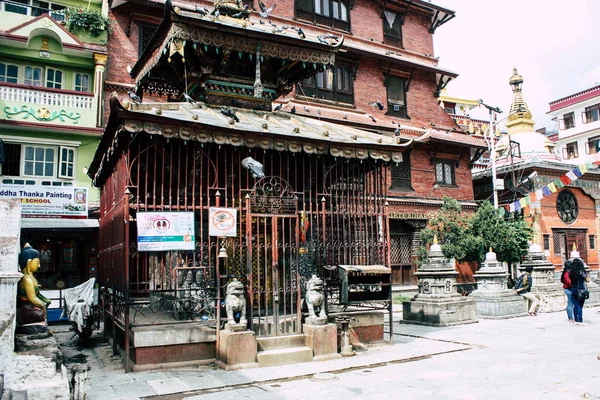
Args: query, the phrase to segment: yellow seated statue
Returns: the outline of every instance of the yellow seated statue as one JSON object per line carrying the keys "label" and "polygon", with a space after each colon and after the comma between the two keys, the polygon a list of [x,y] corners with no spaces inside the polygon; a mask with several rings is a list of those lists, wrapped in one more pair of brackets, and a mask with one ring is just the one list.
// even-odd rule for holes
{"label": "yellow seated statue", "polygon": [[46,310],[51,301],[39,293],[39,285],[37,280],[34,275],[40,269],[40,252],[34,249],[27,243],[23,248],[19,256],[19,265],[24,276],[20,280],[18,284],[17,299],[17,325],[22,326],[32,324],[46,323]]}

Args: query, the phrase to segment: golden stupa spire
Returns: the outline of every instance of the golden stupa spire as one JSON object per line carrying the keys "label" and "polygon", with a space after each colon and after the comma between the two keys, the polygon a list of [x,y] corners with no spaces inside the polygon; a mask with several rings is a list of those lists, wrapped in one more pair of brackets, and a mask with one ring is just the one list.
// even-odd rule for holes
{"label": "golden stupa spire", "polygon": [[513,69],[513,75],[510,77],[509,82],[513,92],[513,98],[506,127],[507,127],[509,134],[521,132],[533,132],[535,123],[532,119],[532,115],[523,97],[522,88],[524,80],[522,76],[518,72],[516,66]]}

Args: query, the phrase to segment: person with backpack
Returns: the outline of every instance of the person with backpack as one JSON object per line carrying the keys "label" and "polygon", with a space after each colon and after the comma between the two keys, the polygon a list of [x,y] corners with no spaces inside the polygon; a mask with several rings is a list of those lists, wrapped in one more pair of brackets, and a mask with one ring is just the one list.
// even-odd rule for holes
{"label": "person with backpack", "polygon": [[572,268],[569,274],[569,276],[571,283],[571,293],[573,301],[573,311],[575,323],[577,325],[588,325],[583,320],[582,312],[585,299],[589,297],[589,292],[586,287],[585,283],[590,281],[585,270],[582,259],[576,258],[572,261]]}
{"label": "person with backpack", "polygon": [[531,274],[533,270],[533,266],[527,266],[524,271],[517,279],[515,283],[515,289],[517,293],[526,299],[530,303],[528,315],[532,316],[536,316],[540,302],[538,298],[530,292],[533,284],[533,280]]}
{"label": "person with backpack", "polygon": [[567,302],[566,311],[568,318],[569,322],[574,323],[573,310],[573,298],[571,288],[572,285],[570,279],[570,272],[572,268],[572,262],[569,260],[567,260],[564,265],[564,268],[561,274],[560,280],[563,285],[564,292],[567,298]]}

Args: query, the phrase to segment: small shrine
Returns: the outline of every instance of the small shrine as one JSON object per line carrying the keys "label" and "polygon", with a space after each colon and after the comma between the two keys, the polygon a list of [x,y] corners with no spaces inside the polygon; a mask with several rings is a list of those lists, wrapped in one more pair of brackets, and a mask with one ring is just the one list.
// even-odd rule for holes
{"label": "small shrine", "polygon": [[474,275],[477,282],[477,290],[473,291],[469,296],[475,299],[477,316],[483,318],[500,319],[523,316],[527,315],[527,306],[526,301],[513,290],[508,288],[508,273],[503,266],[502,263],[497,260],[496,253],[490,248],[482,267]]}
{"label": "small shrine", "polygon": [[530,246],[528,253],[521,264],[518,268],[521,274],[528,265],[534,266],[532,274],[533,285],[530,291],[540,299],[540,307],[538,311],[539,313],[563,311],[566,307],[567,299],[564,293],[562,285],[556,281],[554,271],[554,265],[547,260],[540,245],[535,242]]}
{"label": "small shrine", "polygon": [[415,274],[418,278],[418,284],[419,292],[411,301],[403,303],[403,322],[408,323],[437,326],[449,326],[478,322],[475,318],[475,303],[474,299],[459,294],[456,289],[456,277],[458,273],[455,269],[455,260],[446,258],[443,253],[436,236],[430,249],[428,258]]}

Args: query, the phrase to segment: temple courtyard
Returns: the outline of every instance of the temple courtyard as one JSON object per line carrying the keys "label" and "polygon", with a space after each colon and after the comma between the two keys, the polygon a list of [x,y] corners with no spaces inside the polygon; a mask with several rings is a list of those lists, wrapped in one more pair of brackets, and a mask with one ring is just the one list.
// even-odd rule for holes
{"label": "temple courtyard", "polygon": [[85,389],[89,400],[176,399],[251,399],[270,400],[305,399],[317,396],[323,399],[506,399],[600,399],[600,348],[597,337],[600,320],[600,308],[584,308],[584,320],[588,325],[578,326],[568,323],[565,312],[547,313],[536,316],[497,320],[481,320],[477,323],[450,327],[431,327],[401,323],[401,306],[396,306],[393,345],[385,344],[358,350],[356,356],[327,361],[233,371],[224,371],[211,364],[190,368],[125,373],[119,356],[113,356],[111,347],[103,342],[99,331],[95,334],[89,347],[82,348],[65,325],[53,326],[68,365],[77,363],[90,365]]}

